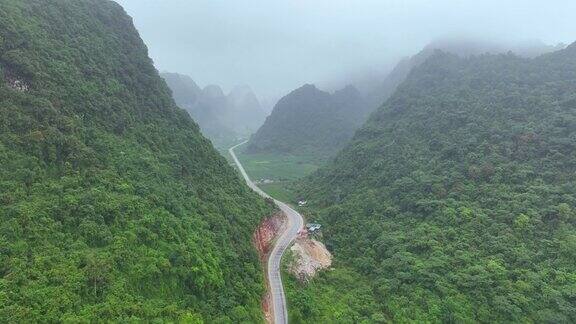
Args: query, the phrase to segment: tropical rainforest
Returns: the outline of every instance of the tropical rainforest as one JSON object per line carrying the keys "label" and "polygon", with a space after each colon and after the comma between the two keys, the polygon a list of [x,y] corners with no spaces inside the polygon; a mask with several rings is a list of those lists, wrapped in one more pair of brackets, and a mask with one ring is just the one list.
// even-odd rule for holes
{"label": "tropical rainforest", "polygon": [[290,281],[287,293],[293,322],[497,323],[575,323],[576,317],[576,43],[565,49],[531,59],[508,54],[462,57],[437,51],[411,72],[388,101],[375,112],[336,159],[302,182],[301,193],[312,204],[309,217],[324,223],[324,240],[335,256],[334,270],[326,272],[306,285]]}
{"label": "tropical rainforest", "polygon": [[248,189],[235,172],[200,133],[199,128],[186,112],[176,106],[165,83],[159,76],[131,20],[117,3],[105,0],[0,0],[0,322],[190,322],[231,323],[264,321],[260,305],[264,291],[263,276],[257,254],[251,244],[252,233],[261,219],[270,213],[272,208]]}

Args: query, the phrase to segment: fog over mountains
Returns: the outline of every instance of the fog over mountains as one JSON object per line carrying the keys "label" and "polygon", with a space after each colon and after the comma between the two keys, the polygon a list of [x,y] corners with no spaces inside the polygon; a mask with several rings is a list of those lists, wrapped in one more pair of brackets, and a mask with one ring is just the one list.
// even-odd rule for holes
{"label": "fog over mountains", "polygon": [[188,112],[200,126],[204,134],[214,140],[219,141],[248,135],[257,130],[266,117],[266,113],[262,108],[258,99],[249,86],[236,86],[227,96],[219,85],[209,85],[201,89],[191,77],[175,73],[162,73],[161,75],[173,92],[173,96],[177,104]]}
{"label": "fog over mountains", "polygon": [[[260,97],[267,100],[271,97],[276,100],[306,83],[317,84],[319,88],[333,91],[352,82],[350,76],[358,75],[358,71],[369,74],[374,70],[385,72],[402,57],[413,55],[428,44],[439,38],[493,39],[509,44],[537,38],[548,44],[571,43],[574,32],[573,14],[576,10],[576,2],[569,0],[550,0],[544,5],[540,1],[512,0],[460,0],[404,0],[400,1],[362,0],[271,1],[266,0],[224,1],[202,0],[186,1],[118,0],[132,17],[147,45],[158,69],[191,75],[200,84],[220,84],[227,93],[237,84],[249,84]],[[335,89],[327,86],[333,80],[343,80]]]}
{"label": "fog over mountains", "polygon": [[0,0],[0,323],[280,323],[485,323],[576,323],[576,13],[574,0],[527,1],[523,0],[254,0],[232,1],[198,0]]}
{"label": "fog over mountains", "polygon": [[[510,44],[493,41],[485,41],[469,39],[445,39],[430,43],[415,55],[400,60],[390,72],[374,75],[368,80],[356,80],[358,87],[349,85],[341,89],[334,91],[333,95],[318,89],[312,85],[305,85],[282,98],[274,108],[264,124],[251,139],[246,152],[255,153],[271,152],[288,154],[301,153],[310,153],[327,158],[344,146],[366,119],[370,113],[380,107],[396,90],[399,85],[406,79],[413,69],[422,64],[437,51],[454,54],[463,57],[468,57],[481,55],[510,53],[527,58],[562,49],[567,45],[550,46],[538,41]],[[356,88],[362,88],[362,92]]]}
{"label": "fog over mountains", "polygon": [[271,153],[313,154],[325,158],[338,151],[353,135],[355,131],[364,121],[370,111],[368,106],[357,89],[351,85],[332,94],[317,89],[314,85],[305,85],[282,98],[274,108],[264,124],[251,138],[246,151],[252,153]]}

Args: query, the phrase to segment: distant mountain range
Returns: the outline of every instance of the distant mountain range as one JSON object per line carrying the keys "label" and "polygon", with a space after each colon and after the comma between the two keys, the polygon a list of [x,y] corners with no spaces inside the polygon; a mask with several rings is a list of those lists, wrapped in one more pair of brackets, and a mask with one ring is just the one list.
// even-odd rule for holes
{"label": "distant mountain range", "polygon": [[512,52],[521,57],[532,57],[562,49],[566,45],[549,46],[537,41],[511,45],[492,42],[453,39],[437,41],[430,44],[414,56],[402,59],[389,74],[382,76],[378,82],[372,80],[361,85],[362,93],[353,86],[349,86],[332,94],[322,91],[311,85],[306,85],[292,92],[280,100],[262,126],[251,139],[246,151],[248,153],[274,153],[311,154],[324,158],[329,158],[346,144],[371,113],[384,103],[406,79],[413,69],[421,65],[438,50],[462,57],[491,53],[498,54]]}
{"label": "distant mountain range", "polygon": [[381,105],[394,93],[396,89],[407,77],[414,67],[418,66],[424,62],[438,50],[464,57],[486,54],[501,54],[511,52],[521,57],[529,58],[563,49],[567,45],[561,44],[554,46],[547,45],[540,41],[528,41],[512,45],[498,42],[484,41],[464,39],[445,39],[432,42],[423,49],[417,54],[413,56],[401,59],[391,72],[383,78],[383,81],[374,83],[371,88],[369,87],[365,94],[367,102],[376,109]]}
{"label": "distant mountain range", "polygon": [[202,90],[190,76],[174,73],[162,73],[161,75],[172,91],[174,99],[178,105],[186,110],[199,125],[205,135],[214,140],[228,139],[250,134],[258,129],[267,115],[253,91],[247,86],[236,86],[227,96],[218,85],[208,85]]}
{"label": "distant mountain range", "polygon": [[365,121],[369,112],[368,107],[359,91],[354,86],[349,86],[332,94],[320,90],[313,85],[308,84],[297,89],[281,99],[276,105],[262,127],[252,137],[246,150],[247,153],[282,153],[311,154],[321,157],[327,157],[333,154],[343,147],[354,134],[355,130]]}

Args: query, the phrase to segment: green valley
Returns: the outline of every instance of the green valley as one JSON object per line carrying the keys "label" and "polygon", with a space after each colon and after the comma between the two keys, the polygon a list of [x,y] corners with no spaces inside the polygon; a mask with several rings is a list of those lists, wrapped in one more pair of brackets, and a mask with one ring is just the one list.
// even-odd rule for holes
{"label": "green valley", "polygon": [[294,182],[315,172],[323,162],[313,155],[279,154],[264,153],[250,154],[243,151],[244,146],[239,149],[238,159],[239,158],[250,177],[256,182],[260,188],[272,196],[283,201],[295,203],[298,198],[295,191]]}
{"label": "green valley", "polygon": [[528,1],[282,1],[0,0],[0,323],[274,323],[481,323],[576,324],[576,44],[574,40],[576,3],[572,0]]}

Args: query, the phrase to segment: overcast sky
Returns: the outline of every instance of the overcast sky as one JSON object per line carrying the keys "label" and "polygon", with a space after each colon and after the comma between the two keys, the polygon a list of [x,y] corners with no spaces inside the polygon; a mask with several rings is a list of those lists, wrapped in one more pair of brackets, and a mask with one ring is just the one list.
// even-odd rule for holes
{"label": "overcast sky", "polygon": [[249,84],[260,96],[271,97],[285,93],[305,83],[324,83],[364,71],[381,70],[402,56],[413,54],[434,39],[458,36],[467,36],[510,40],[539,39],[550,44],[576,42],[576,0],[166,0],[118,0],[133,18],[159,70],[189,74],[201,86],[218,83],[226,90],[237,84]]}

